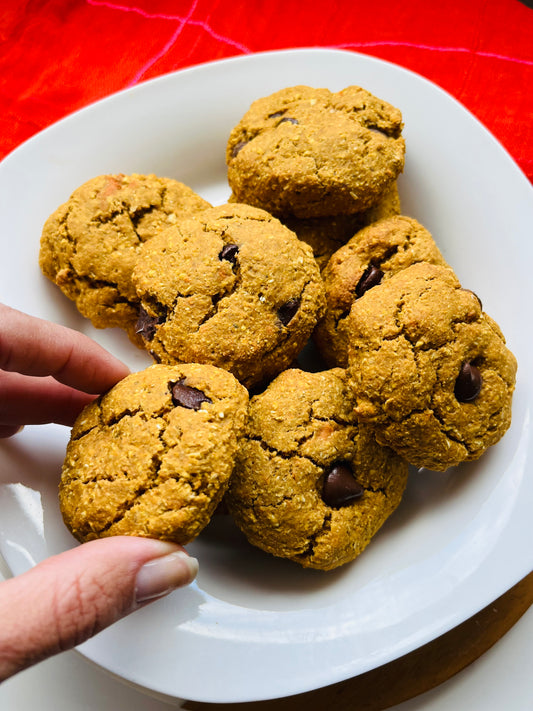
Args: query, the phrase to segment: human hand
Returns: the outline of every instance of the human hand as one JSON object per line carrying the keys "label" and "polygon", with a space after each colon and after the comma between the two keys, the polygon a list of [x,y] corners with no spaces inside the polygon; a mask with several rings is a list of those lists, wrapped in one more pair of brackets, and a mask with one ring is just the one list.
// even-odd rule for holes
{"label": "human hand", "polygon": [[10,436],[26,424],[38,424],[50,422],[71,426],[82,408],[98,394],[108,389],[129,373],[128,368],[93,341],[79,332],[36,318],[0,304],[0,437]]}
{"label": "human hand", "polygon": [[[92,541],[50,558],[23,574],[0,583],[0,681],[45,658],[79,644],[132,611],[192,581],[199,565],[180,546],[156,540],[123,536]],[[130,373],[127,367],[86,336],[70,329],[32,317],[0,304],[0,437],[10,437],[24,425],[54,422],[71,426],[83,406]]]}

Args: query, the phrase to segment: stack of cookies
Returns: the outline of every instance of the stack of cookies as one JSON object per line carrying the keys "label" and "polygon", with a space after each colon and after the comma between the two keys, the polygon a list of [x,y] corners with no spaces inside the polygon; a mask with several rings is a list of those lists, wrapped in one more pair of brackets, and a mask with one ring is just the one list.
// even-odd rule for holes
{"label": "stack of cookies", "polygon": [[[236,523],[253,545],[307,567],[330,570],[357,558],[402,499],[410,464],[438,471],[478,457],[503,436],[510,423],[516,364],[496,323],[484,313],[478,296],[462,287],[428,231],[416,219],[402,215],[396,180],[404,168],[405,148],[401,111],[355,85],[337,93],[298,85],[256,101],[229,135],[226,156],[231,197],[228,203],[214,208],[179,181],[152,176],[99,176],[79,188],[46,222],[41,240],[40,267],[97,327],[120,326],[134,343],[152,354],[155,364],[128,377],[84,411],[72,431],[60,487],[60,504],[67,526],[79,540],[118,534],[145,535],[187,544],[205,527],[222,498]],[[296,360],[311,337],[324,365],[305,370]]]}

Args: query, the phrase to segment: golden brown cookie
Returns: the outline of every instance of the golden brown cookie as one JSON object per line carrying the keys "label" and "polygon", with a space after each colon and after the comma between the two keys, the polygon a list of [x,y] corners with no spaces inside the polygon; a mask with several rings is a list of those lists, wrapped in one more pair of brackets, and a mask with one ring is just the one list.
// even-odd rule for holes
{"label": "golden brown cookie", "polygon": [[229,370],[247,387],[272,377],[288,366],[306,343],[324,307],[323,284],[310,247],[301,241],[277,220],[263,210],[239,204],[229,204],[207,210],[196,216],[181,221],[143,245],[132,277],[142,307],[137,328],[151,354],[162,363],[197,362],[210,363]]}
{"label": "golden brown cookie", "polygon": [[42,232],[39,261],[42,272],[58,286],[67,297],[74,301],[81,314],[90,319],[96,328],[120,326],[132,333],[138,312],[137,298],[131,283],[131,272],[140,245],[185,214],[202,210],[211,206],[191,189],[179,181],[148,175],[126,174],[98,176],[88,181],[74,191],[70,198],[47,219]]}
{"label": "golden brown cookie", "polygon": [[347,563],[358,556],[399,503],[407,480],[408,465],[390,450],[377,444],[368,426],[358,424],[353,411],[353,401],[345,383],[344,372],[341,368],[312,374],[294,368],[281,373],[263,393],[251,398],[247,434],[240,448],[235,468],[225,500],[233,518],[252,544],[274,555],[287,558],[307,567],[328,570]]}
{"label": "golden brown cookie", "polygon": [[326,294],[326,312],[315,328],[314,340],[324,360],[331,366],[346,367],[348,363],[346,323],[353,302],[367,290],[385,281],[393,275],[414,263],[423,261],[448,266],[429,232],[415,219],[404,216],[394,216],[382,219],[362,229],[333,255],[322,272]]}
{"label": "golden brown cookie", "polygon": [[477,459],[503,436],[510,424],[512,396],[515,385],[516,360],[507,347],[499,327],[483,310],[479,299],[472,291],[462,288],[452,269],[420,262],[398,273],[354,302],[348,321],[349,345],[349,384],[356,400],[355,412],[358,418],[376,427],[376,437],[381,444],[389,446],[415,466],[436,470],[444,470],[463,461]]}
{"label": "golden brown cookie", "polygon": [[305,86],[296,86],[284,89],[254,102],[230,134],[226,152],[229,184],[238,201],[260,207],[277,216],[294,216],[300,218],[331,216],[360,212],[373,206],[403,170],[405,146],[402,136],[402,116],[398,109],[355,85],[335,93]]}
{"label": "golden brown cookie", "polygon": [[184,544],[195,538],[208,522],[227,487],[245,418],[249,395],[231,374],[209,365],[187,364],[174,366],[154,365],[143,371],[131,374],[84,410],[75,423],[67,449],[59,492],[60,507],[66,525],[79,541],[115,535],[131,535],[157,538]]}

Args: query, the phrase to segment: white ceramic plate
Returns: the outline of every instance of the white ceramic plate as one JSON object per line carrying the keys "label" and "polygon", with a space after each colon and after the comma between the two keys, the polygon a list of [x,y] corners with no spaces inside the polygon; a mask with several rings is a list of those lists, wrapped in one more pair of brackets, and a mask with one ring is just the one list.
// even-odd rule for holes
{"label": "white ceramic plate", "polygon": [[[401,108],[404,116],[408,163],[399,184],[404,212],[417,218],[430,230],[463,283],[481,296],[486,310],[500,323],[520,364],[511,430],[479,461],[441,474],[413,471],[403,503],[359,559],[332,573],[309,571],[251,548],[225,517],[217,517],[189,550],[202,561],[197,582],[113,626],[79,648],[84,655],[114,674],[152,691],[175,697],[214,702],[246,701],[286,696],[349,678],[403,655],[452,628],[495,599],[532,569],[531,522],[533,499],[530,430],[532,391],[530,364],[532,333],[530,326],[533,196],[531,185],[495,139],[457,101],[423,78],[383,61],[348,52],[309,49],[259,54],[200,66],[153,80],[97,103],[61,121],[21,146],[0,165],[0,194],[4,249],[0,269],[0,300],[21,310],[83,330],[138,370],[149,363],[118,331],[95,331],[39,272],[37,260],[42,222],[81,182],[105,172],[152,173],[179,178],[216,205],[230,195],[225,178],[224,150],[229,131],[255,98],[298,83],[337,89],[357,83]],[[0,550],[16,575],[47,556],[75,545],[61,521],[57,501],[57,483],[68,435],[65,427],[30,427],[0,447]]]}

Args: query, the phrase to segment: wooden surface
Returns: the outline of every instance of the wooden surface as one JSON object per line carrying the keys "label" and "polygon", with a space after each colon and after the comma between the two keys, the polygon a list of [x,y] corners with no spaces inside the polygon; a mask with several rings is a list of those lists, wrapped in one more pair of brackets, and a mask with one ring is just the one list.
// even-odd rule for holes
{"label": "wooden surface", "polygon": [[188,711],[227,711],[234,708],[244,711],[323,711],[328,708],[337,711],[382,711],[427,691],[445,681],[477,659],[506,633],[518,620],[533,602],[533,573],[532,572],[509,591],[476,615],[444,635],[415,651],[388,664],[349,680],[311,692],[287,698],[261,702],[238,704],[207,704],[187,701],[182,707]]}

